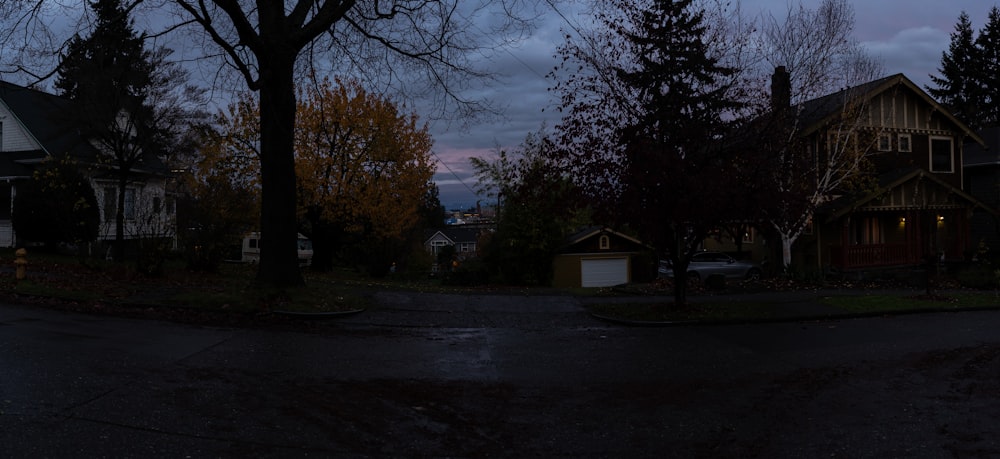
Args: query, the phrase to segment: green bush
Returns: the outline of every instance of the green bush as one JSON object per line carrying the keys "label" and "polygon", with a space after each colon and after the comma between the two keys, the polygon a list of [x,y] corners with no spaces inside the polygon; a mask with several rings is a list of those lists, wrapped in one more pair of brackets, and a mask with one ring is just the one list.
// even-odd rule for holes
{"label": "green bush", "polygon": [[93,241],[97,238],[100,220],[99,208],[93,188],[73,161],[49,159],[42,163],[34,173],[32,179],[19,185],[13,203],[12,223],[18,238],[26,241],[41,242],[53,247],[61,243],[80,243]]}

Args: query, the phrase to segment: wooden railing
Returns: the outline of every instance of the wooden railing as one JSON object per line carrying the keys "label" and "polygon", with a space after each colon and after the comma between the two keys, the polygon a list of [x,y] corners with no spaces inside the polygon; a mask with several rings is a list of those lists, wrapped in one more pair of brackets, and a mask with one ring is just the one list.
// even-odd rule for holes
{"label": "wooden railing", "polygon": [[876,267],[893,266],[912,264],[920,262],[920,256],[909,246],[905,244],[868,244],[870,245],[831,246],[831,260],[834,265],[844,269]]}

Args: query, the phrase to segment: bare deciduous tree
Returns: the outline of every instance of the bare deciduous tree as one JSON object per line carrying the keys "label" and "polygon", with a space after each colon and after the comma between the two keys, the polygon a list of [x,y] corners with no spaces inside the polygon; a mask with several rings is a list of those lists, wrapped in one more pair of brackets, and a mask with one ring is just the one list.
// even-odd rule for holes
{"label": "bare deciduous tree", "polygon": [[[771,133],[775,138],[772,142],[774,200],[765,210],[765,217],[781,238],[782,266],[787,267],[791,261],[791,247],[800,235],[805,231],[816,207],[861,174],[872,151],[873,133],[867,119],[868,111],[866,102],[856,98],[857,90],[853,88],[876,79],[882,71],[880,61],[868,56],[852,36],[854,21],[853,9],[846,0],[824,0],[814,11],[801,5],[791,7],[783,22],[771,17],[765,19],[761,39],[765,60],[773,65],[769,68],[783,67],[788,72],[784,95],[772,95],[772,100],[780,100],[788,107],[771,107],[788,111],[776,118]],[[811,118],[804,103],[820,96],[830,97],[829,103],[839,114],[830,128],[836,135],[832,136],[823,155],[812,155],[802,141],[803,131],[811,127],[802,124],[802,120]]]}
{"label": "bare deciduous tree", "polygon": [[[261,132],[260,150],[262,197],[261,231],[270,240],[262,252],[257,280],[280,287],[303,283],[297,267],[293,138],[296,105],[295,84],[297,65],[325,66],[375,84],[390,86],[420,81],[428,92],[439,95],[440,108],[465,113],[478,112],[488,108],[476,100],[463,97],[462,90],[472,82],[490,78],[490,74],[477,69],[473,58],[523,38],[534,15],[531,0],[399,0],[364,2],[349,0],[247,1],[233,0],[138,0],[129,5],[138,17],[141,11],[157,13],[146,18],[151,22],[156,18],[164,34],[181,29],[195,32],[191,41],[203,51],[202,57],[220,58],[227,68],[237,71],[249,89],[260,92]],[[61,7],[58,2],[38,0],[6,4],[0,11],[9,24],[0,44],[8,45],[20,39],[33,50],[59,48],[62,43],[43,17]],[[14,61],[15,70],[28,71],[26,60]]]}

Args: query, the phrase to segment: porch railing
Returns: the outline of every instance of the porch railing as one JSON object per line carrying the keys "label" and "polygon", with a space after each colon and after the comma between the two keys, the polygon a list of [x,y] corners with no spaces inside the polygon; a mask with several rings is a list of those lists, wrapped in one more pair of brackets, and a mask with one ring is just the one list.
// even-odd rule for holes
{"label": "porch railing", "polygon": [[869,245],[831,246],[831,258],[834,265],[844,269],[878,267],[905,265],[920,262],[920,256],[909,245],[903,244],[867,244]]}

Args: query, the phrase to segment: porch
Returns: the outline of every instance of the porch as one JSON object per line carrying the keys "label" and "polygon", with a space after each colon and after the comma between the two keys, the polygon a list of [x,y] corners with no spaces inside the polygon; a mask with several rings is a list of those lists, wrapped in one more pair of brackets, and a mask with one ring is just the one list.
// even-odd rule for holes
{"label": "porch", "polygon": [[964,259],[967,242],[967,220],[965,209],[938,209],[931,211],[904,211],[860,212],[852,214],[841,220],[837,243],[828,245],[828,259],[831,266],[845,271],[862,269],[910,266],[925,263],[927,254],[931,254],[942,261],[955,261]]}
{"label": "porch", "polygon": [[923,261],[916,250],[906,244],[864,244],[866,245],[838,246],[830,247],[831,264],[842,269],[854,269],[884,267],[919,264]]}

